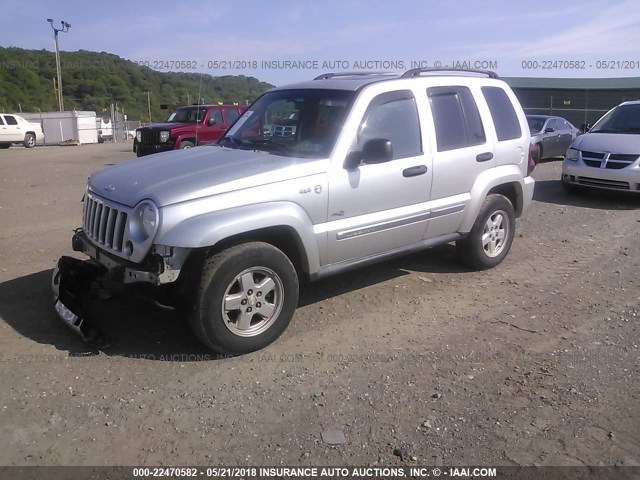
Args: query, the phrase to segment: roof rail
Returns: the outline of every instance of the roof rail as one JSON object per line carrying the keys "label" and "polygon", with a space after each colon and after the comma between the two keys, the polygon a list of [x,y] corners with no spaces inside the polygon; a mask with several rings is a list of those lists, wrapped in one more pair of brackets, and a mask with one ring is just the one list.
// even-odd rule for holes
{"label": "roof rail", "polygon": [[486,75],[490,78],[494,78],[495,79],[499,78],[495,72],[486,70],[468,69],[451,68],[435,67],[430,67],[428,68],[417,68],[411,69],[402,74],[400,78],[409,78],[418,76],[422,73],[439,72],[457,72],[472,73]]}
{"label": "roof rail", "polygon": [[332,72],[323,74],[316,77],[312,80],[323,80],[335,77],[350,76],[357,76],[380,75],[392,75],[394,72],[384,71],[356,71],[354,72],[344,72],[334,73]]}

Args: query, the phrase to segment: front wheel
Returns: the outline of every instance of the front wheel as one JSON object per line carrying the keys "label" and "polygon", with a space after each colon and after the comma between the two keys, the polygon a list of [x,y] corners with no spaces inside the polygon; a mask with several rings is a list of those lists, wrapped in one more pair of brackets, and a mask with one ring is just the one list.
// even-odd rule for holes
{"label": "front wheel", "polygon": [[36,144],[36,139],[35,135],[31,133],[26,133],[25,136],[23,143],[24,147],[29,148],[33,148]]}
{"label": "front wheel", "polygon": [[195,335],[209,348],[223,353],[242,354],[261,349],[276,340],[288,326],[297,306],[298,298],[298,279],[295,269],[287,256],[274,246],[261,242],[250,242],[231,247],[208,258],[204,263],[195,309],[191,315],[190,322]]}
{"label": "front wheel", "polygon": [[196,145],[193,142],[185,140],[186,141],[182,141],[179,146],[180,149],[185,149],[192,148]]}
{"label": "front wheel", "polygon": [[565,192],[565,193],[575,195],[581,195],[585,193],[586,193],[586,191],[583,187],[566,182],[565,180],[561,179],[561,183],[562,187]]}
{"label": "front wheel", "polygon": [[508,253],[515,235],[515,215],[513,205],[505,196],[498,194],[491,194],[485,199],[471,231],[467,237],[456,242],[457,250],[462,263],[472,268],[481,270],[491,268],[501,263]]}

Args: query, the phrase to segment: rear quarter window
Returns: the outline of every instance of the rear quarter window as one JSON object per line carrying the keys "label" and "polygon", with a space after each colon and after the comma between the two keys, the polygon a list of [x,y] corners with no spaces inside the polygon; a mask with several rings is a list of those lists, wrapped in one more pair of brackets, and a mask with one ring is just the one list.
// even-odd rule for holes
{"label": "rear quarter window", "polygon": [[502,88],[498,87],[482,87],[482,91],[489,108],[496,130],[498,141],[505,141],[520,138],[522,133],[518,117],[510,99]]}

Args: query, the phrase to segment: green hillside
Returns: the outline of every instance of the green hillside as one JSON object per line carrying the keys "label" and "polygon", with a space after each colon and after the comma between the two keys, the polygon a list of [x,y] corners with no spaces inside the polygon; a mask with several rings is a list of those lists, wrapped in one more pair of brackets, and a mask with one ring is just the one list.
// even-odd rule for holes
{"label": "green hillside", "polygon": [[[161,104],[196,103],[199,97],[208,103],[250,102],[272,86],[253,77],[239,76],[226,76],[214,77],[208,74],[160,72],[105,52],[100,53],[81,50],[76,52],[61,52],[62,78],[65,110],[86,110],[107,113],[111,103],[117,103],[120,110],[125,112],[131,120],[148,121],[147,91],[150,92],[152,121],[160,121],[167,117],[168,111],[159,109]],[[55,56],[52,51],[0,47],[0,111],[13,112],[53,111],[57,109],[53,79],[56,75]]]}

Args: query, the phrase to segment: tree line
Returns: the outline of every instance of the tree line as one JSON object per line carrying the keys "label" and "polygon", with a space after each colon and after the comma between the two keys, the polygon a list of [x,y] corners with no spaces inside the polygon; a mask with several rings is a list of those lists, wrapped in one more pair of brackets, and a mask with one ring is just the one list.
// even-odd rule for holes
{"label": "tree line", "polygon": [[[110,53],[80,50],[75,52],[60,52],[60,59],[65,110],[83,110],[94,111],[99,115],[108,115],[110,105],[117,103],[119,111],[124,112],[132,120],[149,121],[148,100],[151,105],[151,118],[153,122],[165,119],[169,113],[160,105],[170,105],[196,103],[200,100],[206,103],[241,103],[252,102],[255,98],[273,86],[255,78],[242,75],[234,76],[214,76],[199,73],[161,72]],[[0,112],[22,112],[53,111],[58,109],[55,88],[56,66],[54,53],[46,50],[34,50],[0,47]]]}

